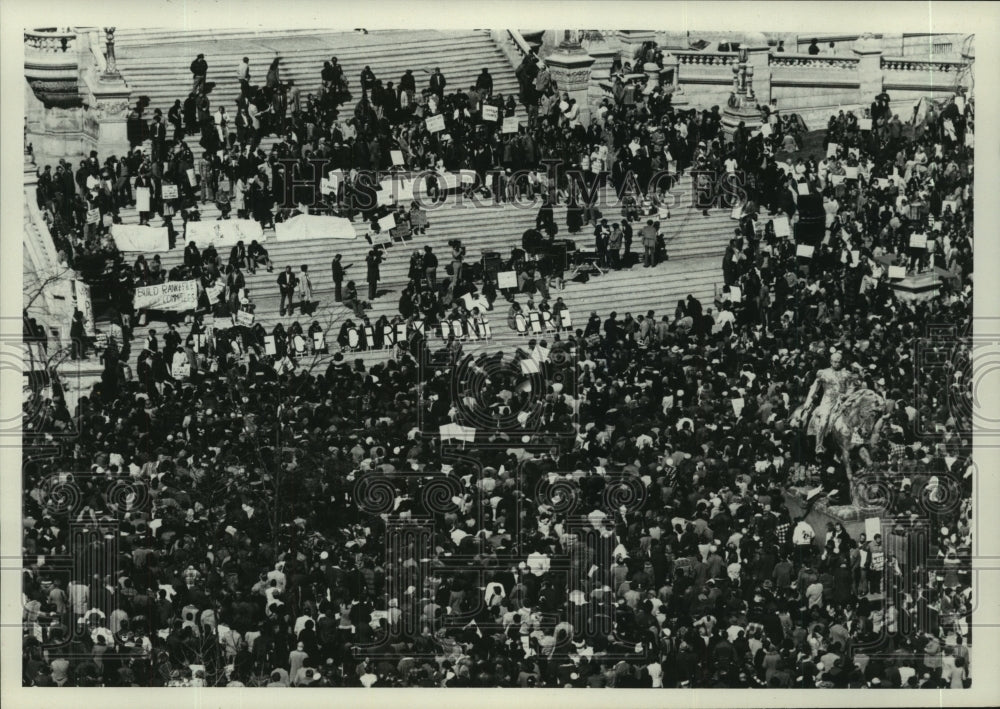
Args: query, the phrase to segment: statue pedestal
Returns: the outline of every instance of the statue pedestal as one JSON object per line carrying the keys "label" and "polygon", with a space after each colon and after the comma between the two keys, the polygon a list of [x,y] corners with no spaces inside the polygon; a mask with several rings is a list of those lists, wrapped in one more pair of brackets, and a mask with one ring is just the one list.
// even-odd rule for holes
{"label": "statue pedestal", "polygon": [[942,278],[934,270],[923,273],[912,275],[892,283],[892,287],[897,300],[912,302],[918,302],[932,299],[941,293]]}
{"label": "statue pedestal", "polygon": [[762,112],[755,107],[748,106],[732,107],[728,106],[722,110],[721,124],[724,132],[727,137],[731,138],[741,122],[751,131],[758,129],[764,124]]}
{"label": "statue pedestal", "polygon": [[544,60],[559,92],[565,92],[571,98],[575,99],[580,112],[579,121],[584,126],[588,126],[590,122],[590,107],[588,103],[588,96],[591,73],[591,68],[595,61],[580,45],[562,43],[550,54]]}
{"label": "statue pedestal", "polygon": [[105,74],[87,81],[92,99],[88,101],[90,112],[99,127],[98,132],[97,151],[102,161],[111,155],[122,156],[128,153],[129,147],[127,135],[127,118],[131,101],[131,91],[120,75],[109,75]]}

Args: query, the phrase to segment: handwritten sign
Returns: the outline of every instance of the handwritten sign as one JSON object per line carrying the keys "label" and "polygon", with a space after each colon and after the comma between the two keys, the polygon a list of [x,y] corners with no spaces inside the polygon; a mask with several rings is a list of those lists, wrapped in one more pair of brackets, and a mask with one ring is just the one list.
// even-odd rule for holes
{"label": "handwritten sign", "polygon": [[443,131],[445,128],[444,116],[440,114],[428,117],[425,121],[426,127],[428,131],[433,133]]}
{"label": "handwritten sign", "polygon": [[927,234],[911,234],[910,237],[909,244],[910,248],[921,249],[925,249],[927,245]]}
{"label": "handwritten sign", "polygon": [[855,166],[846,166],[845,169],[845,178],[849,180],[858,180],[858,168]]}
{"label": "handwritten sign", "polygon": [[255,319],[255,315],[249,312],[240,310],[236,312],[236,320],[239,325],[248,326],[252,325]]}
{"label": "handwritten sign", "polygon": [[890,265],[888,269],[888,275],[890,279],[901,279],[905,278],[906,274],[905,267],[901,266],[892,266]]}
{"label": "handwritten sign", "polygon": [[859,121],[859,126],[860,130],[865,131],[872,131],[872,118],[860,118]]}
{"label": "handwritten sign", "polygon": [[497,273],[498,283],[498,287],[501,289],[517,289],[517,276],[516,271],[505,271]]}
{"label": "handwritten sign", "polygon": [[494,122],[498,121],[499,116],[497,107],[492,105],[484,105],[482,108],[482,116],[483,120],[488,121]]}
{"label": "handwritten sign", "polygon": [[845,179],[845,175],[831,174],[830,179],[831,184],[835,186],[842,184]]}
{"label": "handwritten sign", "polygon": [[87,210],[87,224],[95,224],[99,223],[100,219],[100,211],[97,207]]}
{"label": "handwritten sign", "polygon": [[177,185],[171,184],[163,184],[161,189],[162,197],[165,200],[178,199],[178,189]]}
{"label": "handwritten sign", "polygon": [[780,237],[784,237],[786,238],[790,236],[790,225],[787,217],[779,216],[773,220],[775,236]]}
{"label": "handwritten sign", "polygon": [[517,117],[509,117],[504,119],[502,126],[502,132],[506,134],[509,133],[517,133],[519,129],[519,123]]}
{"label": "handwritten sign", "polygon": [[797,189],[798,195],[803,196],[808,196],[810,192],[809,184],[806,182],[797,182]]}
{"label": "handwritten sign", "polygon": [[828,146],[826,156],[829,157],[836,157],[839,148],[839,144],[835,143],[829,143]]}
{"label": "handwritten sign", "polygon": [[151,200],[150,189],[147,187],[139,187],[135,189],[136,195],[136,207],[139,212],[149,212],[150,211],[150,198]]}
{"label": "handwritten sign", "polygon": [[386,232],[396,227],[396,223],[395,214],[393,213],[381,218],[378,221],[379,226],[382,231]]}
{"label": "handwritten sign", "polygon": [[172,311],[182,311],[197,308],[197,282],[192,279],[187,281],[173,281],[147,286],[138,287],[135,292],[134,305],[135,309],[148,309]]}

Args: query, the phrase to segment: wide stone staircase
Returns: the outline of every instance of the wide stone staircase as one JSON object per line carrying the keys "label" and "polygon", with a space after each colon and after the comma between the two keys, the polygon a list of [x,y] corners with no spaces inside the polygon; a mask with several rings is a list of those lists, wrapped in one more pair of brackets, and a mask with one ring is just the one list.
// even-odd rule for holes
{"label": "wide stone staircase", "polygon": [[[300,30],[280,34],[244,32],[238,35],[198,34],[169,30],[119,30],[117,34],[119,67],[135,98],[148,96],[151,108],[167,109],[175,99],[185,99],[191,87],[190,63],[199,52],[207,55],[211,105],[234,106],[239,91],[235,68],[244,55],[250,59],[251,83],[261,84],[272,57],[281,56],[281,80],[294,79],[305,95],[318,89],[323,61],[336,55],[354,94],[342,111],[349,114],[360,94],[359,75],[366,64],[384,81],[397,81],[407,68],[415,71],[418,89],[425,87],[433,67],[440,66],[451,87],[470,87],[484,66],[494,78],[494,91],[506,94],[518,90],[513,68],[487,31],[429,32],[374,31],[329,33]],[[653,309],[658,317],[672,313],[675,303],[689,294],[710,302],[720,279],[720,259],[734,225],[727,210],[712,209],[707,217],[690,205],[691,183],[686,176],[673,188],[678,201],[664,227],[669,261],[649,270],[640,265],[591,277],[588,283],[567,282],[565,289],[551,294],[563,298],[573,315],[574,327],[583,327],[591,310],[605,318],[612,310],[637,316]],[[337,252],[348,269],[345,280],[354,280],[366,301],[367,225],[357,221],[355,239],[277,241],[273,229],[264,230],[265,244],[275,268],[273,273],[245,274],[250,296],[256,306],[256,319],[269,330],[278,322],[307,324],[316,318],[327,329],[332,352],[341,322],[353,314],[334,300],[330,263]],[[382,267],[378,293],[368,313],[373,323],[381,314],[396,315],[399,296],[406,283],[411,252],[430,244],[440,260],[439,278],[444,278],[452,239],[460,239],[467,248],[466,263],[478,261],[486,250],[497,251],[506,260],[526,229],[534,225],[538,205],[526,209],[511,205],[457,203],[451,198],[440,208],[430,211],[428,233],[390,247]],[[287,264],[296,269],[308,263],[318,308],[312,316],[280,316],[276,276]],[[467,349],[507,350],[528,339],[506,327],[507,304],[500,300],[489,316],[494,340],[467,344]],[[555,208],[560,238],[573,238],[581,251],[593,251],[593,225],[585,226],[578,235],[567,234],[565,206]],[[616,197],[607,189],[601,210],[612,223],[622,218]],[[166,269],[182,261],[184,242],[180,234],[173,250],[159,254]],[[349,353],[349,359],[384,360],[391,351]],[[201,220],[213,221],[220,215],[212,202],[201,206]],[[139,216],[133,208],[121,212],[123,223],[136,224]],[[641,255],[642,247],[637,234],[632,253]],[[133,365],[141,348],[138,336],[132,354]],[[149,326],[162,330],[164,323],[151,320]],[[139,254],[127,252],[129,263]],[[263,141],[267,150],[274,137]]]}
{"label": "wide stone staircase", "polygon": [[[707,218],[683,199],[690,194],[690,178],[684,176],[674,188],[680,202],[664,225],[669,260],[653,269],[642,268],[641,261],[630,268],[592,276],[587,283],[568,281],[564,290],[552,292],[552,297],[562,297],[572,311],[576,326],[582,326],[591,310],[604,317],[613,310],[637,316],[653,309],[658,315],[671,314],[676,301],[692,294],[705,301],[713,297],[721,271],[720,260],[735,223],[725,209],[711,209]],[[245,275],[249,294],[256,307],[256,317],[269,331],[279,320],[287,326],[297,319],[305,326],[314,319],[330,329],[328,341],[334,340],[341,322],[353,315],[347,308],[333,300],[333,282],[329,264],[338,252],[347,268],[345,280],[354,280],[363,299],[367,296],[365,257],[369,249],[367,224],[355,221],[356,239],[277,240],[273,229],[264,230],[264,242],[275,269]],[[439,259],[439,278],[445,278],[444,268],[450,257],[449,240],[460,239],[467,249],[466,264],[478,261],[487,250],[497,251],[506,260],[514,246],[520,245],[522,233],[536,223],[537,207],[523,208],[509,204],[476,204],[449,199],[442,207],[430,211],[428,233],[392,244],[382,265],[378,293],[368,314],[373,323],[381,315],[397,315],[399,297],[408,280],[409,258],[413,251],[430,244]],[[296,272],[301,264],[308,264],[318,309],[312,316],[279,316],[280,301],[276,280],[281,269],[290,264]],[[489,316],[495,339],[487,347],[503,349],[520,338],[506,326],[506,305],[501,301]],[[558,205],[554,214],[560,229],[558,238],[573,238],[580,251],[593,251],[593,226],[586,226],[576,235],[567,234],[565,205]],[[603,191],[601,212],[612,222],[620,220],[621,211],[611,189]],[[182,261],[184,242],[180,234],[174,248],[159,255],[167,270]],[[213,221],[219,215],[212,202],[202,206],[202,220]],[[134,208],[121,210],[122,221],[128,225],[139,222]],[[360,354],[365,359],[385,359],[387,352]],[[642,254],[638,234],[632,246],[633,255]],[[132,262],[139,253],[126,253],[126,261]],[[517,299],[523,306],[527,297],[518,294]],[[159,218],[153,217],[152,226],[160,226]]]}
{"label": "wide stone staircase", "polygon": [[361,97],[360,73],[367,64],[381,81],[397,83],[407,69],[413,70],[418,91],[428,86],[430,73],[439,66],[446,78],[448,89],[467,88],[474,84],[483,67],[488,68],[494,80],[494,93],[517,93],[517,83],[513,67],[486,30],[444,31],[373,31],[367,34],[356,32],[322,32],[234,37],[225,35],[194,35],[168,30],[119,30],[117,34],[118,67],[131,90],[133,100],[146,95],[150,100],[150,109],[159,108],[165,113],[176,99],[184,100],[192,88],[192,76],[188,68],[198,53],[204,53],[209,66],[207,80],[212,86],[209,96],[213,109],[221,104],[232,114],[240,91],[235,70],[244,55],[250,59],[251,85],[262,85],[272,58],[281,56],[280,77],[283,82],[293,78],[304,96],[318,91],[323,62],[336,55],[353,96],[342,108],[342,115],[352,115],[354,104]]}

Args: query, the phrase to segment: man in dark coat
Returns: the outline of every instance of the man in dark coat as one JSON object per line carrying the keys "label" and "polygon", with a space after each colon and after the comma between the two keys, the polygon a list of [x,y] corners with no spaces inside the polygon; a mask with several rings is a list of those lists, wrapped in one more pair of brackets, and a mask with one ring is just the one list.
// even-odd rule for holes
{"label": "man in dark coat", "polygon": [[369,286],[368,295],[369,300],[373,300],[376,296],[378,282],[380,279],[380,271],[379,266],[382,260],[381,254],[376,249],[371,249],[366,257],[367,271],[367,281]]}

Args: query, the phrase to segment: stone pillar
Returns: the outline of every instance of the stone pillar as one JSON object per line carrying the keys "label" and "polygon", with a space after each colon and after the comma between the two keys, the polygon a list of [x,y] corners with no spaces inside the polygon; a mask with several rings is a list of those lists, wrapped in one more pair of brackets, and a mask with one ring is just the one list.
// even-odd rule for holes
{"label": "stone pillar", "polygon": [[130,90],[120,76],[116,77],[105,74],[96,80],[88,81],[93,101],[88,101],[90,109],[89,113],[98,126],[97,151],[102,161],[111,155],[120,157],[128,153],[129,147],[127,135],[127,118],[130,106]]}
{"label": "stone pillar", "polygon": [[664,83],[664,90],[670,94],[672,106],[681,108],[686,107],[689,103],[688,99],[680,85],[679,78],[679,60],[677,56],[670,52],[665,52],[663,59],[663,68],[661,72],[661,77]]}
{"label": "stone pillar", "polygon": [[856,40],[853,46],[853,54],[859,58],[858,66],[859,94],[857,103],[864,105],[870,104],[878,94],[883,93],[883,74],[881,65],[882,51],[881,43],[870,34],[864,34]]}
{"label": "stone pillar", "polygon": [[618,30],[617,35],[622,48],[622,59],[623,63],[627,61],[634,64],[635,53],[645,41],[657,41],[657,32],[652,30]]}
{"label": "stone pillar", "polygon": [[578,44],[565,42],[560,44],[556,50],[544,60],[559,92],[566,92],[570,98],[575,99],[580,111],[580,121],[584,126],[588,126],[590,121],[590,107],[588,101],[591,67],[595,60]]}
{"label": "stone pillar", "polygon": [[757,46],[748,48],[748,72],[752,67],[752,86],[758,105],[771,105],[771,91],[772,77],[769,59],[770,55],[770,48],[766,46]]}

